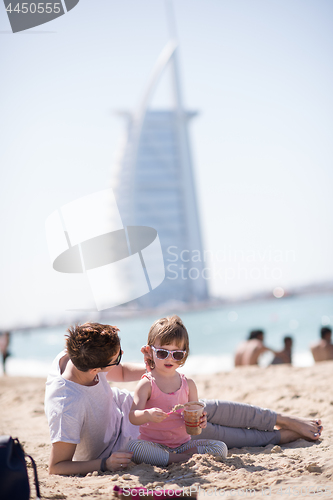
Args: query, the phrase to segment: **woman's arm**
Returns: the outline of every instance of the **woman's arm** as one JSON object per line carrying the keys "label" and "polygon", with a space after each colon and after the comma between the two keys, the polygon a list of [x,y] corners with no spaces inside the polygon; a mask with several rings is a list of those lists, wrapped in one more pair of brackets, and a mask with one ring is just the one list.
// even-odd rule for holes
{"label": "woman's arm", "polygon": [[141,380],[136,388],[133,399],[133,403],[129,415],[129,419],[132,424],[137,425],[141,425],[150,422],[160,422],[164,420],[167,416],[167,414],[158,408],[145,409],[146,403],[149,398],[151,394],[151,385],[150,381],[146,378]]}
{"label": "woman's arm", "polygon": [[[102,459],[98,459],[86,461],[73,461],[72,459],[74,455],[77,444],[61,442],[54,442],[52,446],[49,463],[49,474],[67,475],[76,474],[86,474],[90,472],[101,470],[101,465]],[[120,469],[126,467],[129,463],[132,456],[132,452],[123,452],[119,451],[112,454],[107,460],[105,466],[106,469],[111,471]]]}
{"label": "woman's arm", "polygon": [[139,380],[145,372],[145,367],[143,364],[129,363],[122,363],[117,366],[114,366],[110,368],[106,375],[107,380],[118,382],[126,382]]}

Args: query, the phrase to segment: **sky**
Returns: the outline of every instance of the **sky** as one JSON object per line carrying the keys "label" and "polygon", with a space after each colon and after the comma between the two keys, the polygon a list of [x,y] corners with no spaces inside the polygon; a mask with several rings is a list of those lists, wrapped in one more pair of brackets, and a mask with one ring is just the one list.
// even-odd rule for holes
{"label": "sky", "polygon": [[[205,264],[210,270],[209,289],[213,296],[237,297],[280,286],[284,288],[333,279],[332,127],[333,123],[333,35],[332,31],[333,7],[331,0],[176,0],[174,8],[178,37],[182,92],[185,108],[200,112],[190,125],[190,132],[203,243],[207,258]],[[80,0],[76,7],[62,17],[28,31],[12,34],[4,6],[0,4],[0,42],[1,92],[0,96],[1,234],[1,327],[32,323],[66,315],[66,296],[81,292],[76,284],[65,289],[60,275],[52,269],[45,234],[45,219],[65,203],[108,187],[116,154],[126,126],[115,110],[135,110],[139,104],[156,60],[169,38],[164,0]],[[151,105],[164,108],[169,101],[167,73]]]}

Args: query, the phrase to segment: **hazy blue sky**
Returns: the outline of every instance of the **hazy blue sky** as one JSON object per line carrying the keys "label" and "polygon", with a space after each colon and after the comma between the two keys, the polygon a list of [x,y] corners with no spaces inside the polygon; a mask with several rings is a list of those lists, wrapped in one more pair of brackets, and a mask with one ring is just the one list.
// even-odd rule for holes
{"label": "hazy blue sky", "polygon": [[[176,0],[175,11],[180,45],[179,54],[185,107],[201,112],[192,122],[191,131],[197,189],[205,247],[212,255],[207,265],[215,276],[209,283],[211,292],[217,295],[239,295],[280,285],[284,287],[333,278],[333,203],[332,199],[333,51],[333,2],[328,0]],[[47,248],[44,225],[48,215],[65,203],[108,186],[114,156],[122,136],[124,123],[111,112],[116,109],[134,109],[139,103],[155,61],[169,38],[163,0],[81,0],[73,10],[52,22],[21,33],[12,34],[4,7],[0,4],[1,84],[1,255],[1,326],[64,314],[64,298],[77,288],[64,290],[60,275],[52,270]],[[164,105],[167,100],[166,85],[162,83],[155,104]]]}

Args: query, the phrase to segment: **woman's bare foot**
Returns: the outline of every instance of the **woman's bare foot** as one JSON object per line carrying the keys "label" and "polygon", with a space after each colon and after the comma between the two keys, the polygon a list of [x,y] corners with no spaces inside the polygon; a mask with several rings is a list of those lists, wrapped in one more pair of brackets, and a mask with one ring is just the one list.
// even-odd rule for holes
{"label": "woman's bare foot", "polygon": [[294,431],[287,429],[281,429],[280,432],[281,438],[279,444],[284,444],[292,442],[302,438],[303,436],[299,434]]}
{"label": "woman's bare foot", "polygon": [[[282,438],[282,431],[287,430],[292,431],[299,436],[294,439],[297,439],[301,437],[313,441],[318,440],[320,436],[323,429],[321,425],[321,420],[316,420],[297,417],[286,415],[278,414],[277,417],[276,424],[281,430],[281,440]],[[284,442],[290,442],[289,440]]]}

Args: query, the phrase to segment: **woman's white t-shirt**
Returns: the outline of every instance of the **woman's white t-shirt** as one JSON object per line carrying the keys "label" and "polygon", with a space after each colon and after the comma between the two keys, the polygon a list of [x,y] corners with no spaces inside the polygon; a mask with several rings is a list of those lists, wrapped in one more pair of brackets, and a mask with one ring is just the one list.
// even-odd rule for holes
{"label": "woman's white t-shirt", "polygon": [[120,390],[116,388],[111,388],[106,378],[106,373],[102,372],[98,374],[99,382],[93,386],[84,386],[63,378],[60,370],[59,361],[67,353],[63,351],[54,360],[46,382],[45,405],[45,411],[49,424],[51,443],[60,442],[77,444],[73,460],[84,461],[107,457],[113,452],[126,449],[128,442],[132,439],[137,439],[139,432],[139,427],[131,424],[128,418],[133,399],[132,394],[126,390]]}

